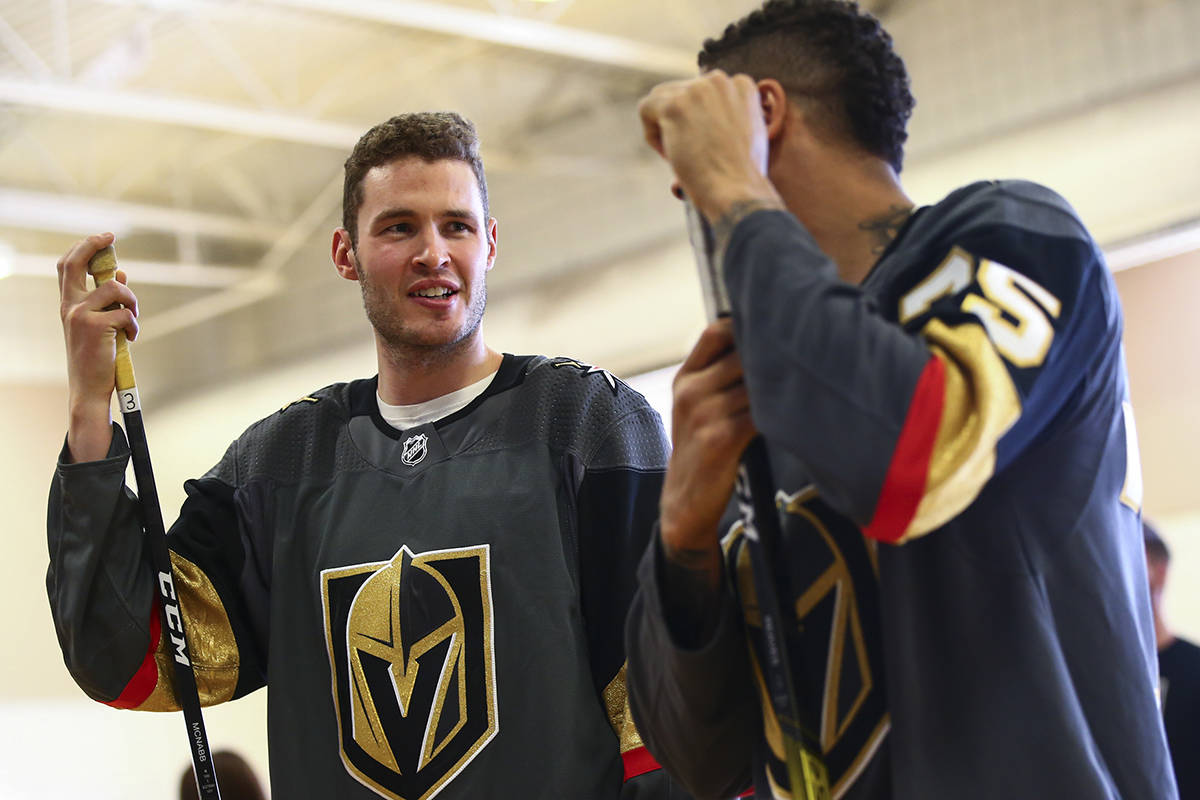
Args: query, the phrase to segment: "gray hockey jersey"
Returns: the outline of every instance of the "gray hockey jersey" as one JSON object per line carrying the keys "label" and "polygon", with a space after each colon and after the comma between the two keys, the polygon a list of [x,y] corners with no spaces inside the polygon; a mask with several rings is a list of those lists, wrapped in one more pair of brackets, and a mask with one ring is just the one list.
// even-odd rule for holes
{"label": "gray hockey jersey", "polygon": [[[207,475],[186,485],[188,497],[169,538],[201,701],[207,704],[234,699],[269,683],[269,728],[272,790],[277,797],[510,798],[668,797],[667,779],[646,753],[628,715],[624,686],[623,617],[633,590],[634,570],[654,518],[667,451],[660,420],[641,396],[607,373],[572,360],[506,356],[491,386],[471,404],[448,418],[400,432],[378,416],[375,379],[332,385],[249,427]],[[171,709],[175,704],[152,578],[133,497],[122,481],[128,451],[118,427],[108,461],[58,465],[50,500],[48,592],[67,666],[89,696],[120,708]]]}

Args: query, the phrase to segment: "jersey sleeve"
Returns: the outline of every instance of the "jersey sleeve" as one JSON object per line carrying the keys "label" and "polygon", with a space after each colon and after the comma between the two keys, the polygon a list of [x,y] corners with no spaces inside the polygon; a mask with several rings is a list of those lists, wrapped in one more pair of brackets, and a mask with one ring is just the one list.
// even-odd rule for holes
{"label": "jersey sleeve", "polygon": [[669,790],[668,778],[645,748],[629,709],[623,629],[625,617],[634,592],[636,567],[655,522],[668,450],[660,418],[642,397],[625,385],[614,380],[615,392],[604,391],[597,397],[612,399],[611,410],[588,415],[605,427],[592,451],[580,454],[582,475],[576,494],[580,594],[594,688],[601,699],[620,748],[628,797],[667,798]]}
{"label": "jersey sleeve", "polygon": [[[53,617],[68,671],[90,697],[113,707],[156,711],[177,709],[170,639],[163,635],[155,572],[139,519],[137,500],[123,480],[130,453],[122,430],[114,424],[113,444],[105,461],[69,465],[64,448],[51,488],[48,518],[49,566],[46,583]],[[253,559],[246,558],[243,511],[232,482],[233,447],[219,465],[203,479],[186,483],[187,498],[168,538],[176,588],[201,704],[210,705],[246,694],[264,683],[265,654],[254,635],[243,589]]]}
{"label": "jersey sleeve", "polygon": [[672,625],[663,572],[670,567],[662,553],[657,530],[638,568],[638,588],[627,619],[626,636],[629,659],[629,704],[648,750],[690,793],[702,798],[732,798],[750,787],[753,749],[761,734],[762,722],[756,697],[741,614],[732,591],[719,592],[714,625],[704,641],[687,641]]}
{"label": "jersey sleeve", "polygon": [[834,265],[795,218],[783,212],[757,212],[738,224],[726,254],[725,271],[755,424],[773,446],[784,447],[799,460],[829,503],[860,525],[869,537],[897,544],[939,527],[972,503],[990,479],[1036,439],[1085,380],[1087,365],[1119,348],[1119,311],[1106,288],[1109,277],[1094,244],[1064,203],[1046,190],[1034,187],[1045,195],[1019,196],[1004,194],[963,223],[911,263],[930,267],[887,308],[874,296],[838,280]]}

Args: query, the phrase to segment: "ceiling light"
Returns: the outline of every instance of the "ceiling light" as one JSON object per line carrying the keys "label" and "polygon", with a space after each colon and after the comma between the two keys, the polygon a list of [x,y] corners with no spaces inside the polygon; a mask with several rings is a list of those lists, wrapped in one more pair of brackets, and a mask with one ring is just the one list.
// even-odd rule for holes
{"label": "ceiling light", "polygon": [[0,240],[0,280],[14,274],[15,254],[13,247],[4,241]]}

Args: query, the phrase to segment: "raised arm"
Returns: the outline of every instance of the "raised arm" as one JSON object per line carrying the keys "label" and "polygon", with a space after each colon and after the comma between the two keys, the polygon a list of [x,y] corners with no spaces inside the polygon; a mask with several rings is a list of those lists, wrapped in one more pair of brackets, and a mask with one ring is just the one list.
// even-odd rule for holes
{"label": "raised arm", "polygon": [[60,294],[60,313],[66,346],[69,396],[67,451],[73,462],[97,461],[106,457],[112,439],[111,396],[114,389],[114,363],[118,330],[131,341],[137,337],[137,298],[126,284],[125,274],[118,270],[116,279],[94,289],[89,287],[87,264],[96,253],[113,243],[115,237],[110,233],[91,235],[75,244],[59,261],[57,266]]}

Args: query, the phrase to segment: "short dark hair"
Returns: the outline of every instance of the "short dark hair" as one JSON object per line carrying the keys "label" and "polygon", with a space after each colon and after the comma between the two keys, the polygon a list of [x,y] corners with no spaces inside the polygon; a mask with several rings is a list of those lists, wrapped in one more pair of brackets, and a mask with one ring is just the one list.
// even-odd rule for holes
{"label": "short dark hair", "polygon": [[1148,559],[1164,564],[1170,564],[1170,551],[1165,542],[1158,533],[1153,524],[1143,517],[1142,525],[1145,550]]}
{"label": "short dark hair", "polygon": [[[220,792],[223,797],[235,800],[265,800],[265,795],[260,782],[249,763],[237,752],[228,750],[218,750],[212,753],[212,766],[220,775]],[[179,795],[180,800],[199,800],[199,791],[192,769],[189,765],[180,776]]]}
{"label": "short dark hair", "polygon": [[800,103],[809,100],[828,113],[818,114],[835,130],[846,132],[862,149],[888,162],[898,174],[903,163],[903,146],[907,138],[906,125],[915,104],[904,63],[894,51],[892,39],[875,17],[858,9],[857,3],[838,0],[768,0],[757,10],[728,26],[719,38],[706,40],[697,59],[702,70],[720,69],[730,74],[745,73],[757,80],[774,78]]}
{"label": "short dark hair", "polygon": [[342,226],[349,232],[352,245],[357,243],[357,215],[362,202],[362,182],[368,170],[413,155],[429,162],[445,159],[460,160],[471,166],[478,184],[485,221],[489,215],[488,193],[477,133],[471,121],[453,112],[418,112],[398,115],[374,126],[359,139],[345,163]]}

